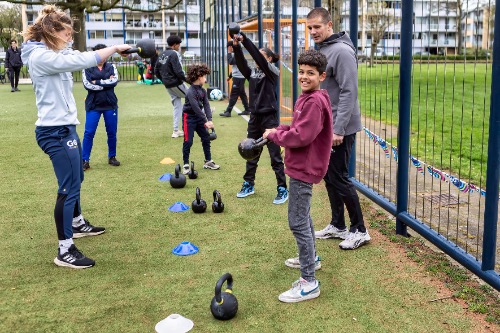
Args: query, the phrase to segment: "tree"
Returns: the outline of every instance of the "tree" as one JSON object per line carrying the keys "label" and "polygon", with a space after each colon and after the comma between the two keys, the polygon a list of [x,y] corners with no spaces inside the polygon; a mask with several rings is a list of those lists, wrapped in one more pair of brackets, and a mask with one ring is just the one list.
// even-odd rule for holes
{"label": "tree", "polygon": [[387,3],[384,1],[378,0],[369,2],[366,14],[365,22],[366,28],[371,34],[371,45],[370,64],[374,65],[373,64],[373,60],[375,52],[380,41],[384,36],[390,27],[394,25],[396,21],[396,17],[393,14],[392,16],[390,11],[387,7]]}
{"label": "tree", "polygon": [[332,28],[333,32],[337,32],[341,31],[341,24],[340,26],[341,20],[341,16],[342,0],[328,0],[328,9],[331,15],[332,21]]}
{"label": "tree", "polygon": [[86,51],[85,22],[85,13],[96,13],[115,8],[119,8],[142,12],[157,12],[164,9],[170,9],[174,8],[184,0],[170,0],[174,3],[165,5],[165,3],[170,1],[158,0],[148,0],[146,6],[142,5],[140,0],[5,0],[8,2],[16,4],[41,5],[54,4],[64,10],[69,10],[70,15],[74,21],[74,47],[81,51]]}
{"label": "tree", "polygon": [[0,43],[6,50],[10,45],[10,39],[16,39],[16,35],[22,30],[21,13],[19,6],[14,6],[10,7],[4,6],[0,6]]}

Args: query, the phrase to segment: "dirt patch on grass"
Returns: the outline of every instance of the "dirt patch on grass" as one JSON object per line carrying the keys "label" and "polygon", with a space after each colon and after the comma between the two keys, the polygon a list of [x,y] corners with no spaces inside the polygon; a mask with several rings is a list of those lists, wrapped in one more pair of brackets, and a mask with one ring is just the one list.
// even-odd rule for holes
{"label": "dirt patch on grass", "polygon": [[477,324],[472,332],[478,333],[491,332],[500,332],[500,300],[499,293],[487,285],[479,282],[477,278],[468,271],[456,263],[451,262],[449,258],[441,251],[437,251],[426,245],[425,241],[414,233],[410,239],[395,235],[395,222],[394,218],[381,209],[363,199],[363,209],[366,221],[370,221],[370,232],[372,236],[372,243],[380,245],[387,250],[388,260],[395,262],[397,267],[410,265],[416,268],[414,278],[434,287],[437,292],[436,297],[427,302],[456,302],[465,312],[456,314],[458,316],[465,315],[471,318]]}

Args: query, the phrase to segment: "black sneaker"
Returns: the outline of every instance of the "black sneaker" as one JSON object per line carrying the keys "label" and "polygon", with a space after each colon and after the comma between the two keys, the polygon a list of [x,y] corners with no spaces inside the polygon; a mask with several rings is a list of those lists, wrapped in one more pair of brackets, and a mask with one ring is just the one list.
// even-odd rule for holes
{"label": "black sneaker", "polygon": [[250,112],[247,110],[245,110],[239,113],[241,114],[238,115],[250,115]]}
{"label": "black sneaker", "polygon": [[90,167],[89,161],[83,160],[83,170],[85,171],[91,168]]}
{"label": "black sneaker", "polygon": [[84,224],[81,225],[77,227],[72,227],[73,231],[73,238],[80,238],[88,236],[92,236],[99,235],[105,232],[105,228],[103,227],[96,227],[92,225],[85,219],[84,220]]}
{"label": "black sneaker", "polygon": [[222,117],[231,117],[231,113],[226,111],[227,112],[225,112],[218,114]]}
{"label": "black sneaker", "polygon": [[67,252],[63,254],[58,253],[57,257],[54,260],[54,262],[57,266],[66,267],[77,269],[82,269],[91,267],[95,265],[95,261],[91,259],[86,257],[83,253],[78,250],[74,244],[72,244]]}
{"label": "black sneaker", "polygon": [[119,166],[120,164],[120,163],[116,158],[114,155],[113,157],[109,158],[109,159],[108,163],[113,166]]}
{"label": "black sneaker", "polygon": [[20,90],[16,87],[15,86],[15,91],[18,92],[20,92]]}

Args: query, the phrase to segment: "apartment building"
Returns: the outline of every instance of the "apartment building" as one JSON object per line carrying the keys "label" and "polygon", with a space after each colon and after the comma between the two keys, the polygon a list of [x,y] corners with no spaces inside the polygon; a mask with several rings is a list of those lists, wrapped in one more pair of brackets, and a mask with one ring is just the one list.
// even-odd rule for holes
{"label": "apartment building", "polygon": [[462,31],[462,40],[464,48],[470,48],[487,50],[492,48],[493,38],[493,22],[490,14],[491,10],[489,6],[483,5],[465,12],[461,21]]}

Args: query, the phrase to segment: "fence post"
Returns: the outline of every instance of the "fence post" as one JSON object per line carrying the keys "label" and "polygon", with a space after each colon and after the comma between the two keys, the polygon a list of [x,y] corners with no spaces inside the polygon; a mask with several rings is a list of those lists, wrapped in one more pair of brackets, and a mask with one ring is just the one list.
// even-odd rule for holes
{"label": "fence post", "polygon": [[297,12],[298,4],[298,0],[292,0],[292,49],[292,78],[293,76],[292,85],[292,111],[298,96],[298,37],[298,10]]}
{"label": "fence post", "polygon": [[[274,14],[274,33],[273,48],[275,53],[282,55],[280,51],[280,38],[281,34],[280,21],[280,11],[275,9]],[[276,84],[276,88],[275,93],[277,97],[277,116],[280,120],[281,107],[280,98],[281,98],[280,93],[280,79],[278,79]],[[274,0],[274,8],[280,8],[280,0]],[[279,61],[277,64],[277,66],[281,73],[281,66]]]}
{"label": "fence post", "polygon": [[402,0],[401,40],[400,60],[399,101],[398,150],[397,181],[397,201],[396,206],[397,210],[396,221],[396,233],[399,235],[407,236],[407,227],[397,215],[407,211],[408,205],[408,194],[409,178],[408,180],[410,133],[411,87],[412,55],[413,0]]}
{"label": "fence post", "polygon": [[497,229],[498,215],[500,172],[500,86],[498,78],[500,74],[500,20],[496,19],[500,14],[500,0],[496,0],[494,29],[498,32],[494,35],[493,50],[492,75],[491,96],[489,126],[488,155],[486,177],[486,193],[484,217],[483,242],[482,265],[482,270],[493,270],[495,267],[495,260]]}
{"label": "fence post", "polygon": [[[350,0],[349,24],[349,34],[354,47],[355,48],[356,56],[357,57],[358,32],[358,0]],[[353,144],[350,160],[349,163],[349,168],[348,172],[350,177],[354,177],[356,168],[356,138]]]}

